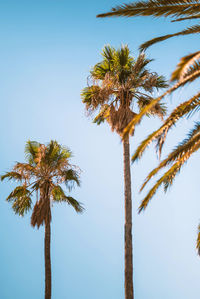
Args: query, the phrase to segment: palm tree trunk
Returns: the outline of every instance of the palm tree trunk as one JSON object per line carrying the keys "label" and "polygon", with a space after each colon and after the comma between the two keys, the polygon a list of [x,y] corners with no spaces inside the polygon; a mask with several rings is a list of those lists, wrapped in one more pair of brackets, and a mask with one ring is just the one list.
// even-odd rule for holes
{"label": "palm tree trunk", "polygon": [[50,223],[49,219],[46,219],[45,222],[45,299],[51,299],[51,261],[50,250],[50,246],[51,230]]}
{"label": "palm tree trunk", "polygon": [[134,299],[133,284],[133,271],[132,250],[132,209],[131,188],[131,181],[130,166],[130,162],[129,137],[127,137],[123,142],[124,167],[124,185],[125,207],[125,299]]}

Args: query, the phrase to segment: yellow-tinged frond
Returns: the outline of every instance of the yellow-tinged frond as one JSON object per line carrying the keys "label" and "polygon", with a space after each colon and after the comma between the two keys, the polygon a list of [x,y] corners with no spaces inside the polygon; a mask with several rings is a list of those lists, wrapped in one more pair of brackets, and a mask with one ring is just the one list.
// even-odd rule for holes
{"label": "yellow-tinged frond", "polygon": [[168,157],[161,162],[160,163],[158,167],[151,171],[145,180],[140,190],[141,192],[143,189],[152,177],[156,175],[159,171],[161,169],[171,164],[175,161],[181,160],[184,156],[184,160],[189,155],[191,154],[198,144],[200,140],[200,123],[196,123],[194,129],[190,131],[187,138],[180,143],[168,156]]}
{"label": "yellow-tinged frond", "polygon": [[147,49],[149,47],[158,42],[160,42],[168,39],[173,37],[180,36],[188,35],[193,34],[200,33],[200,25],[194,25],[192,26],[187,28],[179,32],[172,34],[170,34],[154,38],[146,42],[141,45],[140,46],[140,50],[143,51]]}
{"label": "yellow-tinged frond", "polygon": [[200,51],[197,51],[197,52],[190,54],[186,56],[182,57],[176,68],[172,74],[171,77],[171,81],[182,80],[187,74],[187,70],[188,72],[189,67],[191,67],[194,63],[195,62],[200,59]]}
{"label": "yellow-tinged frond", "polygon": [[193,15],[188,17],[178,18],[171,21],[172,22],[177,22],[181,21],[190,20],[199,19],[200,18],[200,14],[196,14],[198,15]]}
{"label": "yellow-tinged frond", "polygon": [[124,138],[125,138],[130,134],[131,134],[134,129],[135,125],[137,125],[141,120],[153,107],[154,106],[165,97],[165,96],[170,94],[181,86],[193,81],[198,77],[200,76],[200,70],[198,70],[189,75],[185,78],[175,84],[169,89],[159,97],[151,101],[149,105],[145,106],[141,111],[128,125],[124,130],[123,137]]}
{"label": "yellow-tinged frond", "polygon": [[172,184],[177,174],[193,153],[200,149],[200,123],[197,123],[192,131],[189,133],[188,138],[183,141],[175,150],[170,153],[168,157],[159,164],[159,166],[152,171],[150,173],[147,177],[141,188],[141,191],[152,177],[156,175],[159,171],[162,168],[172,163],[174,163],[171,167],[156,183],[150,190],[147,195],[142,202],[139,208],[139,212],[140,212],[146,208],[148,204],[151,199],[155,194],[159,187],[163,184],[164,186],[164,191],[168,191],[167,190]]}
{"label": "yellow-tinged frond", "polygon": [[140,16],[147,16],[164,17],[173,16],[171,17],[186,16],[196,14],[200,12],[200,5],[198,0],[188,1],[180,0],[163,0],[165,1],[159,0],[158,1],[152,0],[147,1],[139,1],[127,4],[123,4],[115,7],[111,9],[111,11],[106,13],[98,14],[97,17],[114,17],[123,16],[127,17]]}
{"label": "yellow-tinged frond", "polygon": [[198,231],[196,245],[197,252],[200,257],[200,224],[198,227]]}

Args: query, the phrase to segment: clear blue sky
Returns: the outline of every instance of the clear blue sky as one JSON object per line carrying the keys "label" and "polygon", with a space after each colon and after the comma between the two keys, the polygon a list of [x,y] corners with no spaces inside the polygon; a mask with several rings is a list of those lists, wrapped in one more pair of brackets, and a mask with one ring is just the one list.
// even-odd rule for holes
{"label": "clear blue sky", "polygon": [[[123,223],[124,219],[123,200],[123,180],[122,147],[118,136],[112,133],[107,125],[98,128],[85,116],[84,109],[80,99],[80,90],[85,86],[90,67],[100,60],[99,53],[104,45],[108,43],[116,47],[126,42],[136,57],[139,44],[152,37],[184,28],[184,24],[171,24],[166,20],[157,20],[150,18],[134,18],[96,19],[94,15],[108,10],[120,2],[108,0],[97,1],[91,0],[79,1],[55,0],[15,1],[0,1],[0,38],[1,44],[0,67],[0,109],[1,142],[0,169],[1,173],[10,169],[14,162],[24,160],[24,144],[29,139],[45,143],[53,139],[71,148],[74,154],[73,162],[82,168],[82,187],[72,192],[85,206],[86,210],[83,215],[77,215],[70,207],[63,205],[53,206],[52,239],[53,299],[122,299],[124,295],[123,284]],[[186,165],[167,196],[160,191],[144,214],[138,216],[136,211],[142,196],[138,194],[138,189],[146,174],[157,162],[154,150],[150,149],[145,155],[142,161],[132,167],[133,206],[134,276],[136,299],[189,299],[199,299],[200,287],[200,261],[195,250],[196,232],[200,217],[198,154]],[[23,218],[14,215],[10,205],[4,200],[15,185],[3,182],[0,187],[0,278],[1,284],[0,299],[42,299],[44,295],[44,270],[43,247],[44,231],[35,229],[30,226],[30,214]],[[148,52],[148,56],[156,59],[151,65],[152,70],[168,77],[181,56],[198,49],[195,36],[170,40],[153,47]],[[159,121],[147,119],[143,121],[131,143],[131,153],[146,135],[159,125]],[[184,120],[177,127],[176,133],[170,135],[169,142],[166,151],[182,138],[192,122]],[[190,88],[182,90],[168,100],[170,110],[194,91]]]}

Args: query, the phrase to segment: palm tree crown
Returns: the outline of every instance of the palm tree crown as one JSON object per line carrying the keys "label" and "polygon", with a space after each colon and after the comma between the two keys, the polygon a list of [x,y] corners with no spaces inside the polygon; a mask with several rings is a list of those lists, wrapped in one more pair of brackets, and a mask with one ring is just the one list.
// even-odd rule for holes
{"label": "palm tree crown", "polygon": [[[81,95],[87,110],[91,113],[98,111],[98,114],[93,121],[99,124],[106,119],[111,126],[111,128],[121,135],[131,120],[132,120],[137,116],[138,112],[148,105],[153,99],[154,91],[162,88],[166,88],[167,84],[163,76],[158,76],[158,74],[149,71],[146,66],[152,61],[146,58],[144,53],[141,53],[136,60],[131,55],[128,47],[126,45],[117,50],[116,50],[110,46],[105,46],[101,54],[102,54],[103,60],[95,65],[90,72],[90,83],[88,87],[84,88]],[[147,113],[147,115],[157,115],[162,118],[166,112],[165,106],[161,103],[157,103]]]}
{"label": "palm tree crown", "polygon": [[69,160],[71,153],[68,149],[59,145],[55,140],[46,145],[33,141],[28,141],[26,144],[25,151],[27,163],[16,163],[12,170],[1,176],[1,180],[7,179],[16,181],[20,183],[10,194],[7,198],[7,201],[12,202],[12,207],[16,214],[18,214],[22,216],[32,208],[32,196],[35,191],[37,195],[36,202],[34,206],[31,221],[32,226],[38,226],[38,229],[47,219],[51,221],[51,213],[50,206],[48,203],[48,199],[54,202],[58,202],[65,201],[70,205],[78,212],[82,212],[83,208],[80,203],[70,196],[67,196],[61,186],[64,182],[69,191],[74,184],[80,185],[79,176],[79,171],[77,167],[70,165]]}

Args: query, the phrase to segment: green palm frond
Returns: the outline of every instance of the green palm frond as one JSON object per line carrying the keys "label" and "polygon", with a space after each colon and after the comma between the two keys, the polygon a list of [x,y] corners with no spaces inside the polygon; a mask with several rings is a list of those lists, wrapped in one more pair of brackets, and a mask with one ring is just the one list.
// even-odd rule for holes
{"label": "green palm frond", "polygon": [[96,85],[92,85],[83,89],[81,93],[81,97],[83,101],[83,102],[86,106],[86,109],[89,110],[93,111],[97,109],[101,104],[103,104],[108,101],[110,93],[106,91],[108,90],[100,87],[101,86]]}
{"label": "green palm frond", "polygon": [[[158,102],[148,113],[146,113],[147,116],[154,115],[160,117],[163,121],[163,117],[166,115],[167,111],[166,105],[163,103]],[[140,111],[146,106],[150,104],[150,103],[153,99],[153,98],[145,96],[140,96],[138,99],[137,103]]]}
{"label": "green palm frond", "polygon": [[107,119],[109,115],[110,111],[110,106],[108,104],[104,104],[106,105],[103,105],[98,115],[94,118],[93,122],[97,124],[98,125],[99,125]]}
{"label": "green palm frond", "polygon": [[75,182],[78,185],[76,186],[80,186],[80,178],[79,173],[78,171],[71,168],[72,169],[70,169],[63,171],[62,172],[62,176],[64,180],[64,182],[68,189],[71,190],[74,185]]}
{"label": "green palm frond", "polygon": [[78,202],[77,200],[70,196],[67,196],[66,198],[66,202],[74,208],[77,213],[82,213],[84,211],[84,207],[83,207],[82,203]]}
{"label": "green palm frond", "polygon": [[25,216],[24,215],[31,210],[32,202],[31,197],[27,196],[23,196],[23,197],[16,199],[13,203],[12,207],[16,215],[17,214],[21,216]]}
{"label": "green palm frond", "polygon": [[62,188],[59,186],[54,186],[54,188],[52,190],[52,194],[53,200],[59,202],[63,201],[66,202],[74,208],[76,212],[82,213],[84,210],[84,209],[81,203],[74,199],[73,197],[67,196],[66,195]]}
{"label": "green palm frond", "polygon": [[72,156],[72,152],[67,148],[58,144],[58,142],[53,140],[47,145],[44,158],[44,163],[52,167],[59,168],[62,163],[66,163],[71,156]]}
{"label": "green palm frond", "polygon": [[52,189],[51,193],[54,201],[61,202],[61,201],[65,201],[66,199],[66,195],[63,189],[58,185],[54,185],[54,187]]}
{"label": "green palm frond", "polygon": [[23,215],[28,212],[31,208],[32,201],[31,198],[31,192],[24,186],[18,186],[13,190],[7,198],[6,200],[10,202],[13,202],[12,207],[15,213],[21,216],[25,216]]}
{"label": "green palm frond", "polygon": [[7,198],[6,200],[8,201],[12,201],[22,197],[25,196],[30,196],[31,193],[30,192],[25,186],[17,186],[10,194]]}
{"label": "green palm frond", "polygon": [[101,54],[104,59],[109,62],[112,63],[114,59],[115,49],[109,45],[106,45],[103,49]]}
{"label": "green palm frond", "polygon": [[39,143],[35,141],[29,141],[31,140],[27,141],[26,145],[25,146],[25,152],[26,160],[27,160],[29,164],[33,165],[35,164],[35,160],[38,153],[38,150],[40,146],[40,143]]}
{"label": "green palm frond", "polygon": [[146,56],[144,52],[141,52],[138,56],[133,66],[134,73],[136,74],[140,73],[140,75],[142,71],[145,70],[147,65],[153,61],[153,59],[150,59],[146,58]]}

